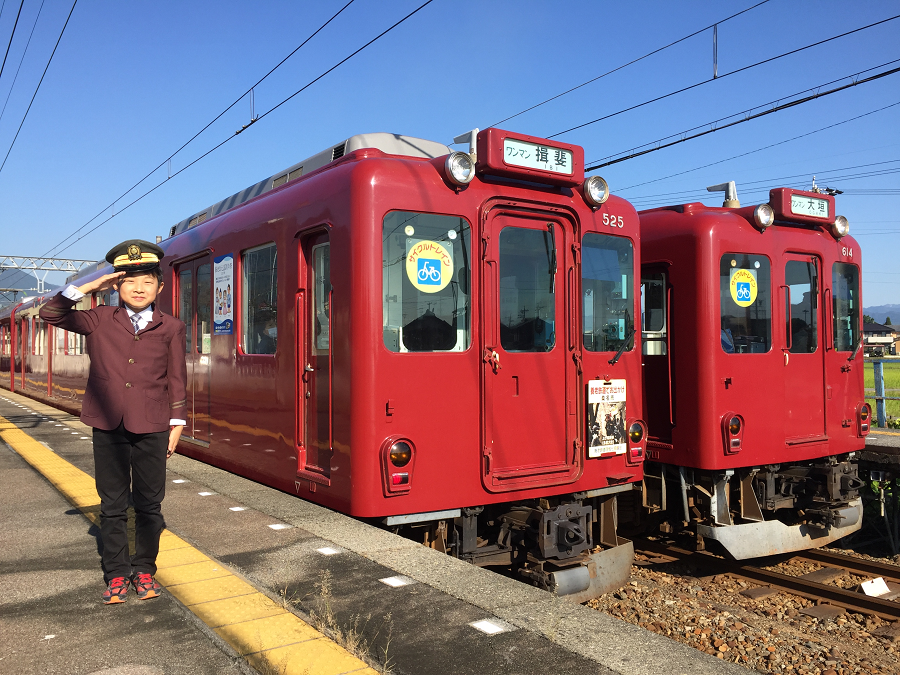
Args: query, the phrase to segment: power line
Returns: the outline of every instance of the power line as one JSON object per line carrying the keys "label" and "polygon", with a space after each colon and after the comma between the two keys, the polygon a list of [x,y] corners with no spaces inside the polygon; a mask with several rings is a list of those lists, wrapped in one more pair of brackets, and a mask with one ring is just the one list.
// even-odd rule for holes
{"label": "power line", "polygon": [[2,75],[9,52],[16,30],[19,18],[21,14],[22,8],[24,4],[24,0],[21,0],[20,5],[14,24],[10,37],[9,41],[2,64],[0,67],[0,78],[2,78]]}
{"label": "power line", "polygon": [[[145,181],[179,153],[242,100],[312,39],[331,23],[356,0],[350,0],[277,64],[236,99],[172,153],[133,185],[85,223],[47,252],[49,253],[66,242],[70,238],[89,225]],[[250,125],[254,123],[257,119],[251,119]]]}
{"label": "power line", "polygon": [[[377,41],[430,4],[435,0],[428,0],[421,5],[333,66],[258,117],[257,120],[261,120],[318,81]],[[203,159],[207,156],[238,136],[239,132],[226,138],[172,175],[135,199],[118,211],[86,232],[62,249],[58,253],[65,251],[79,241],[153,192],[167,182]]]}
{"label": "power line", "polygon": [[0,165],[0,171],[1,173],[13,148],[39,90],[59,45],[72,14],[77,3],[77,0],[74,1],[61,32],[48,61],[26,111],[3,161]]}
{"label": "power line", "polygon": [[44,0],[42,0],[39,10],[36,17],[30,34],[21,58],[15,75],[4,104],[2,111],[0,111],[0,120],[1,120],[8,104],[8,103],[26,54],[30,45],[31,40],[44,5]]}
{"label": "power line", "polygon": [[720,160],[697,167],[629,186],[622,188],[622,191],[679,176],[696,171],[739,158],[806,137],[850,122],[898,105],[900,101],[886,106],[830,125],[790,138]]}
{"label": "power line", "polygon": [[717,77],[710,78],[615,112],[575,126],[548,136],[546,138],[553,138],[630,111],[706,84],[710,82],[721,80],[729,76],[745,71],[829,42],[873,27],[900,18],[899,14],[886,19],[807,45],[726,73]]}
{"label": "power line", "polygon": [[558,94],[495,123],[490,126],[494,127],[564,96],[638,62],[678,44],[707,30],[752,10],[764,4],[770,0],[763,1],[717,22],[700,29],[662,47],[656,49],[642,56],[617,67],[589,80]]}

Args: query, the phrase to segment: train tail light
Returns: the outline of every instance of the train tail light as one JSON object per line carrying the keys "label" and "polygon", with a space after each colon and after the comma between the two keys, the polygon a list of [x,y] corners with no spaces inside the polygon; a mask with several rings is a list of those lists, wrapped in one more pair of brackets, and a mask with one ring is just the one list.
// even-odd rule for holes
{"label": "train tail light", "polygon": [[393,436],[385,440],[380,451],[381,459],[383,486],[386,496],[404,494],[410,491],[416,454],[414,444],[409,440],[401,437]]}
{"label": "train tail light", "polygon": [[627,445],[627,452],[626,457],[628,465],[638,465],[644,461],[647,435],[645,423],[641,420],[632,420],[628,428],[626,441]]}
{"label": "train tail light", "polygon": [[838,239],[839,239],[849,234],[849,223],[846,217],[840,215],[836,217],[832,227],[832,234]]}
{"label": "train tail light", "polygon": [[741,451],[742,444],[742,439],[744,431],[744,421],[742,416],[732,413],[728,413],[723,417],[722,424],[725,454],[735,454]]}
{"label": "train tail light", "polygon": [[867,403],[862,403],[858,409],[858,435],[864,437],[868,435],[870,429],[871,413],[871,406]]}
{"label": "train tail light", "polygon": [[464,186],[471,182],[475,175],[475,162],[469,154],[459,151],[449,153],[445,162],[445,174],[448,181],[457,186]]}

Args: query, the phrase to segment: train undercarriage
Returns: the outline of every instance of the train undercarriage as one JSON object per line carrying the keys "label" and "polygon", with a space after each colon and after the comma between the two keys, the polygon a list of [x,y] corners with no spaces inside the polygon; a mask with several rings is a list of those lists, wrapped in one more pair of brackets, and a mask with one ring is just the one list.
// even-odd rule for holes
{"label": "train undercarriage", "polygon": [[695,535],[698,548],[719,547],[736,559],[747,559],[823,546],[858,530],[862,523],[862,506],[859,490],[864,484],[858,473],[858,467],[851,453],[812,461],[758,466],[722,471],[707,471],[651,462],[646,463],[640,492],[629,504],[627,520],[644,530],[657,529],[664,533],[673,533],[687,529]]}
{"label": "train undercarriage", "polygon": [[[520,580],[576,602],[584,602],[621,587],[629,580],[634,551],[632,542],[617,536],[617,494],[606,489],[602,495],[584,493],[519,502],[459,509],[459,515],[452,518],[391,526],[395,519],[386,519],[388,526],[395,532],[480,567],[501,567]],[[631,485],[617,486],[616,491],[631,491]]]}

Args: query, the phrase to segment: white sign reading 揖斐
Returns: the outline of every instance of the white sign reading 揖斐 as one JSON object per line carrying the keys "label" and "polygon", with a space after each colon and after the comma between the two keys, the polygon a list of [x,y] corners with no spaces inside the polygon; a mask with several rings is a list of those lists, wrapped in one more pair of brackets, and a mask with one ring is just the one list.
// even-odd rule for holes
{"label": "white sign reading \u63d6\u6590", "polygon": [[504,161],[508,164],[557,173],[572,175],[574,171],[573,166],[573,153],[569,150],[546,145],[540,145],[509,138],[504,138]]}

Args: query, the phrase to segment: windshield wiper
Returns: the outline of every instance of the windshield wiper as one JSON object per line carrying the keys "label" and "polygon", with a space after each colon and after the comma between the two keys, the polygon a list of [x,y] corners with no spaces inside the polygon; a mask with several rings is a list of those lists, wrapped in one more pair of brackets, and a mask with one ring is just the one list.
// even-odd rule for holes
{"label": "windshield wiper", "polygon": [[850,357],[848,358],[848,362],[852,362],[855,359],[862,344],[862,337],[861,335],[857,342],[856,346]]}
{"label": "windshield wiper", "polygon": [[555,234],[554,223],[547,223],[548,232],[544,233],[544,240],[548,258],[549,266],[550,283],[549,292],[554,294],[555,284],[555,277],[557,273],[557,258],[555,244]]}
{"label": "windshield wiper", "polygon": [[613,358],[607,362],[611,365],[615,365],[622,355],[636,332],[636,328],[635,325],[632,325],[631,331],[626,337],[619,349]]}

